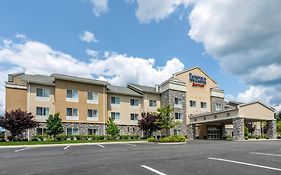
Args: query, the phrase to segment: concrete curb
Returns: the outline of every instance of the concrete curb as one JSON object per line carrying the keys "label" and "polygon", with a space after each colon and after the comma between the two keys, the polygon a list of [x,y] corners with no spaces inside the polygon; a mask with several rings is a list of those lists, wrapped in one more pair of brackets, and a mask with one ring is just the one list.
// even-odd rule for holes
{"label": "concrete curb", "polygon": [[11,148],[18,148],[29,147],[33,148],[46,147],[57,147],[70,146],[68,145],[73,146],[90,145],[99,145],[116,144],[128,144],[133,143],[131,144],[136,143],[147,143],[147,141],[131,141],[125,142],[125,141],[123,142],[101,142],[85,143],[73,143],[57,144],[45,144],[29,145],[14,145],[4,146],[0,146],[0,149]]}
{"label": "concrete curb", "polygon": [[233,141],[240,142],[253,142],[266,141],[281,141],[281,139],[250,139],[246,140],[235,140]]}
{"label": "concrete curb", "polygon": [[158,143],[156,144],[167,145],[179,145],[188,143],[186,142],[168,142],[166,143]]}

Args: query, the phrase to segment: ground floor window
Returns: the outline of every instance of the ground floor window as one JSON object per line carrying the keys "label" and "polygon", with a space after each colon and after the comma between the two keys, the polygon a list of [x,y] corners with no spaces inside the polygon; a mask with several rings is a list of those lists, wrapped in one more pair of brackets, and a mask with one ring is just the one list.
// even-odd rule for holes
{"label": "ground floor window", "polygon": [[36,135],[41,135],[45,134],[45,130],[47,129],[44,128],[36,128]]}
{"label": "ground floor window", "polygon": [[174,129],[174,135],[180,135],[180,129]]}
{"label": "ground floor window", "polygon": [[88,135],[97,135],[98,133],[98,129],[88,129]]}
{"label": "ground floor window", "polygon": [[79,129],[77,128],[67,128],[66,133],[68,135],[79,135]]}

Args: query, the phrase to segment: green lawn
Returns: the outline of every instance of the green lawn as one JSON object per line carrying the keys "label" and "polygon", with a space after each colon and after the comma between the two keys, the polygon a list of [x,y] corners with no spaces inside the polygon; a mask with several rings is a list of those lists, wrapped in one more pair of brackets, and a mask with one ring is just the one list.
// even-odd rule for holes
{"label": "green lawn", "polygon": [[121,142],[138,141],[143,141],[145,140],[136,139],[133,139],[129,140],[73,140],[55,141],[24,141],[6,142],[0,142],[0,146],[9,146],[16,145],[14,146],[23,145],[32,145],[49,144],[62,144],[79,143],[95,143],[112,142]]}

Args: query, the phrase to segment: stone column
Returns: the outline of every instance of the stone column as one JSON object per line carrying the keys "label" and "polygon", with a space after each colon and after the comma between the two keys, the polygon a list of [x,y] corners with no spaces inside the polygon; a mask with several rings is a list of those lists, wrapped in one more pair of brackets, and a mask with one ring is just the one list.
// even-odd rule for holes
{"label": "stone column", "polygon": [[244,118],[238,117],[236,118],[234,118],[233,121],[233,139],[236,140],[244,140]]}
{"label": "stone column", "polygon": [[277,139],[277,135],[276,124],[276,120],[274,119],[275,120],[267,121],[267,125],[268,129],[267,134],[270,140],[271,139]]}
{"label": "stone column", "polygon": [[190,140],[192,140],[196,138],[196,128],[195,124],[189,124],[187,127],[187,138]]}
{"label": "stone column", "polygon": [[224,139],[226,136],[226,132],[225,125],[224,123],[221,127],[221,139]]}

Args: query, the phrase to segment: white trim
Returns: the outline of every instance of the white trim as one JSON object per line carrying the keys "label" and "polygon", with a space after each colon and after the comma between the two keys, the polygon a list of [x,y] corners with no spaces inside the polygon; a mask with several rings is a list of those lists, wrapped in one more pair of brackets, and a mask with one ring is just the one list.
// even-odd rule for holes
{"label": "white trim", "polygon": [[66,101],[69,102],[79,102],[79,99],[77,98],[66,98]]}
{"label": "white trim", "polygon": [[66,120],[79,120],[79,116],[66,116]]}

